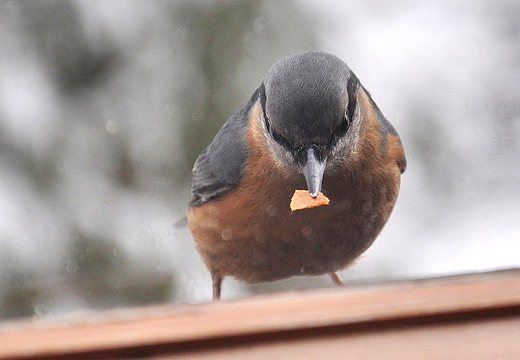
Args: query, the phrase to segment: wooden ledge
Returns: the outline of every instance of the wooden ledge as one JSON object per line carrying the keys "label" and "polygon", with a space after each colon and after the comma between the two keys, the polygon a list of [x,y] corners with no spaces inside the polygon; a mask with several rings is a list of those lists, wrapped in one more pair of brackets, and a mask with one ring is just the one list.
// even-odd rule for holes
{"label": "wooden ledge", "polygon": [[350,359],[413,359],[421,356],[419,351],[446,351],[439,355],[460,359],[484,359],[486,354],[493,354],[493,359],[520,358],[520,269],[421,280],[313,290],[254,296],[237,300],[192,305],[186,304],[124,309],[95,313],[58,320],[38,318],[0,323],[0,359],[42,359],[47,358],[100,359],[136,357],[158,359],[243,358],[256,352],[262,359],[271,356],[303,359],[328,356],[335,358],[347,350]]}

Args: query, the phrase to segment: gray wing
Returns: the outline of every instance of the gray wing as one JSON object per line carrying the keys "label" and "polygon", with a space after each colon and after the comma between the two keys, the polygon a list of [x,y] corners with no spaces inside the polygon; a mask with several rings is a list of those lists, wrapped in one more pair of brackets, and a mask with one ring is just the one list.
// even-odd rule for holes
{"label": "gray wing", "polygon": [[251,99],[235,111],[218,132],[211,143],[199,156],[196,161],[192,171],[191,193],[192,197],[189,206],[198,206],[221,196],[238,184],[241,178],[244,167],[248,154],[248,148],[245,137],[250,110],[258,97],[257,92],[255,92]]}

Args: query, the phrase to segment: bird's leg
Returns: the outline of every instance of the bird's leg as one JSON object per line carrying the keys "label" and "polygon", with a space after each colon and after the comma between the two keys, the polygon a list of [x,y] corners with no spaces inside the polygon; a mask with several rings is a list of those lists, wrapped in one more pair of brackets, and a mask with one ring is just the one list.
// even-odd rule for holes
{"label": "bird's leg", "polygon": [[212,283],[213,297],[213,301],[220,300],[221,292],[222,277],[219,275],[215,273],[213,273],[211,274],[212,278]]}
{"label": "bird's leg", "polygon": [[337,274],[336,272],[330,272],[329,275],[333,282],[338,286],[343,286],[344,284]]}

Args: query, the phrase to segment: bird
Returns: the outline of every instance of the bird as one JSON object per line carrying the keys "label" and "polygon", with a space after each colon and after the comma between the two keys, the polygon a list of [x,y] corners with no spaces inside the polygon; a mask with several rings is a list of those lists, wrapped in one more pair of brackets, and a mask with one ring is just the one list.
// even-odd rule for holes
{"label": "bird", "polygon": [[[250,283],[267,282],[300,275],[311,276],[329,274],[335,284],[342,284],[337,272],[347,267],[371,246],[390,216],[399,192],[401,176],[406,167],[406,158],[400,137],[347,64],[336,56],[325,52],[308,51],[286,56],[272,65],[250,99],[234,111],[217,133],[211,143],[200,153],[192,169],[191,198],[187,211],[187,221],[197,249],[211,275],[213,300],[220,299],[223,279],[228,276]],[[288,205],[296,189],[306,190],[314,198],[321,192],[331,200],[328,205],[294,211]]]}

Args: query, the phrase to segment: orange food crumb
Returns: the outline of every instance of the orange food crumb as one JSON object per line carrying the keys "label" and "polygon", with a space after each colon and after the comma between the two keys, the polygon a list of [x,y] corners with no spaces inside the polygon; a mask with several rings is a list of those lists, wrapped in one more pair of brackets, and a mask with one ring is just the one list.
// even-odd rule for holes
{"label": "orange food crumb", "polygon": [[323,193],[319,192],[317,197],[313,198],[310,194],[308,190],[296,190],[293,195],[290,204],[291,211],[294,211],[309,208],[316,207],[329,204],[330,201]]}

